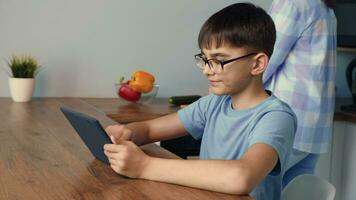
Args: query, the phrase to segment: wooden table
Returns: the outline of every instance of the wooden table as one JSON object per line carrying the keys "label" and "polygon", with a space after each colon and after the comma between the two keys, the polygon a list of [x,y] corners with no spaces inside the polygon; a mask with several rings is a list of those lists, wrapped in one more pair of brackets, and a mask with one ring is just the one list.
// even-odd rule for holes
{"label": "wooden table", "polygon": [[152,119],[172,113],[178,111],[180,107],[170,105],[167,98],[157,98],[149,104],[144,104],[132,103],[116,98],[82,98],[82,100],[102,111],[109,117],[117,122],[126,124],[127,123],[140,121]]}
{"label": "wooden table", "polygon": [[[196,189],[175,185],[151,181],[125,178],[117,174],[107,165],[95,159],[77,134],[59,111],[59,106],[69,106],[78,111],[86,113],[95,117],[105,126],[116,123],[105,116],[105,112],[97,109],[86,101],[76,98],[35,98],[31,103],[14,103],[8,98],[0,98],[0,199],[110,199],[131,199],[135,200],[144,199],[246,199],[249,197],[241,197]],[[176,158],[176,156],[153,144],[142,147],[148,155],[170,158]]]}

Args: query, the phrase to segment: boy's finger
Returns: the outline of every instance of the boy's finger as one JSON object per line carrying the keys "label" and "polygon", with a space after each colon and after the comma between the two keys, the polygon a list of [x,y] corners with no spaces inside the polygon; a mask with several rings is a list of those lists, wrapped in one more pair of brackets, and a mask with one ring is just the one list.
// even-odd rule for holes
{"label": "boy's finger", "polygon": [[112,133],[112,129],[115,127],[111,125],[112,126],[107,126],[105,129],[105,130],[110,136]]}
{"label": "boy's finger", "polygon": [[122,125],[118,125],[114,126],[114,131],[117,132],[121,132],[123,130],[124,126]]}
{"label": "boy's finger", "polygon": [[110,136],[110,138],[114,145],[115,144],[119,144],[120,142],[121,141],[126,140],[127,137],[126,136],[122,136],[118,138],[113,136]]}
{"label": "boy's finger", "polygon": [[124,131],[122,135],[119,139],[120,141],[125,140],[131,140],[131,133],[128,131]]}
{"label": "boy's finger", "polygon": [[116,141],[114,140],[116,140],[114,136],[111,135],[110,138],[113,144],[116,144]]}
{"label": "boy's finger", "polygon": [[119,152],[122,148],[122,146],[114,144],[105,144],[104,146],[104,150],[111,152]]}
{"label": "boy's finger", "polygon": [[105,130],[108,134],[109,135],[114,135],[122,131],[123,127],[123,125],[111,125],[113,126],[108,126]]}
{"label": "boy's finger", "polygon": [[117,144],[124,146],[127,145],[125,146],[130,146],[135,145],[132,141],[128,140],[119,140],[121,141]]}
{"label": "boy's finger", "polygon": [[105,150],[104,149],[104,154],[108,157],[112,156],[114,153],[116,153],[116,152],[112,152]]}
{"label": "boy's finger", "polygon": [[115,159],[116,161],[115,157],[111,156],[109,156],[107,157],[110,163],[114,163]]}

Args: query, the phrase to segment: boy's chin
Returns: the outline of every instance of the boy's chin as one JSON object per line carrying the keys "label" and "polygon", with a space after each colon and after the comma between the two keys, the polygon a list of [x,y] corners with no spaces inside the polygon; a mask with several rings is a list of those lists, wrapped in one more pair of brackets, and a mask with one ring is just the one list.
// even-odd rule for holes
{"label": "boy's chin", "polygon": [[211,93],[218,96],[227,95],[227,93],[223,88],[213,87],[210,86],[209,89],[209,93]]}

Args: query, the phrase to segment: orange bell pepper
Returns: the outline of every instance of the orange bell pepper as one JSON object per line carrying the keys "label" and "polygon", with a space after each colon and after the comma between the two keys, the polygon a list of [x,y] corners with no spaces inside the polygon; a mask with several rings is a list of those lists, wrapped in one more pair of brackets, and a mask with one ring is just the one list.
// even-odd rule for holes
{"label": "orange bell pepper", "polygon": [[143,71],[136,71],[133,75],[131,81],[130,80],[129,86],[136,91],[143,93],[147,93],[151,91],[153,89],[153,85],[155,80],[154,76],[147,72]]}

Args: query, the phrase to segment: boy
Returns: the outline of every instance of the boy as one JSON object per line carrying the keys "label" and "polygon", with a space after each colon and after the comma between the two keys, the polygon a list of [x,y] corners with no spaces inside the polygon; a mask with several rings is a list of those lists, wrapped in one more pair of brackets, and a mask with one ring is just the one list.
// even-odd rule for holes
{"label": "boy", "polygon": [[[210,82],[209,90],[212,94],[204,97],[176,113],[152,120],[124,125],[109,126],[106,130],[111,137],[115,144],[108,144],[104,146],[105,153],[108,157],[113,170],[120,174],[133,178],[140,178],[177,184],[220,192],[235,194],[249,194],[259,200],[268,199],[279,199],[281,190],[281,179],[285,170],[285,162],[291,149],[296,125],[295,116],[289,107],[263,88],[262,75],[268,63],[268,59],[272,54],[275,37],[275,28],[272,20],[264,10],[248,3],[238,3],[227,7],[216,13],[207,20],[201,29],[198,40],[201,53],[195,56],[197,63]],[[154,158],[145,154],[137,145],[179,137],[189,134],[196,138],[202,138],[200,160],[181,160]]]}

